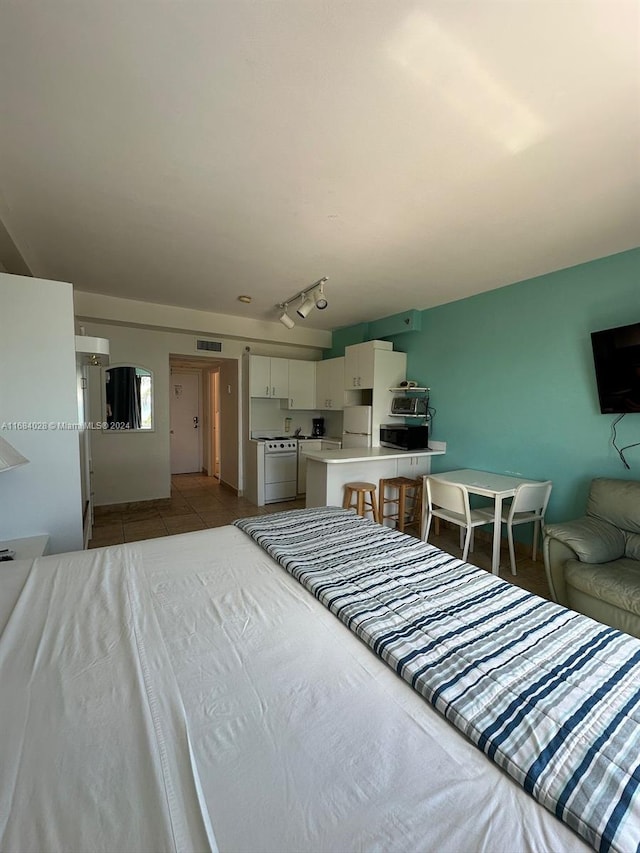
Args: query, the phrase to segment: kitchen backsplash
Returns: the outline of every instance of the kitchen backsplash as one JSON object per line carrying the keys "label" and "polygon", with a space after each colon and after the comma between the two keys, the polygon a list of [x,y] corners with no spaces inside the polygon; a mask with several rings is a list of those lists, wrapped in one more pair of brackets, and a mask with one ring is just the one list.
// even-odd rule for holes
{"label": "kitchen backsplash", "polygon": [[[325,436],[340,436],[342,432],[342,412],[280,409],[279,401],[266,399],[252,398],[250,404],[251,408],[250,419],[250,429],[252,438],[257,435],[277,435],[294,434],[296,429],[300,428],[301,434],[308,435],[312,434],[312,419],[320,417],[325,418]],[[290,419],[290,430],[286,430],[286,419]]]}

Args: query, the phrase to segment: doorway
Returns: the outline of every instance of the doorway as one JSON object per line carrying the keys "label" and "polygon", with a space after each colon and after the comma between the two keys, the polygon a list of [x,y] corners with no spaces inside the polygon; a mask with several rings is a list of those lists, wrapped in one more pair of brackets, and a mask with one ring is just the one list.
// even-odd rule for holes
{"label": "doorway", "polygon": [[[174,385],[183,384],[182,377],[186,374],[198,376],[198,410],[194,412],[193,407],[184,414],[182,431],[189,434],[186,443],[195,442],[194,432],[198,441],[198,458],[196,463],[194,450],[191,464],[197,464],[196,472],[205,474],[238,491],[240,484],[239,364],[237,359],[211,358],[171,354],[169,358],[170,376],[170,429],[174,431],[174,400],[177,396]],[[191,472],[183,465],[178,450],[174,460],[174,445],[180,445],[180,441],[175,442],[175,431],[171,436],[171,474]],[[193,417],[198,417],[197,429],[194,429]],[[183,387],[182,396],[187,392]]]}
{"label": "doorway", "polygon": [[201,374],[197,371],[179,371],[171,369],[170,378],[170,440],[171,474],[198,473],[202,471],[202,447]]}

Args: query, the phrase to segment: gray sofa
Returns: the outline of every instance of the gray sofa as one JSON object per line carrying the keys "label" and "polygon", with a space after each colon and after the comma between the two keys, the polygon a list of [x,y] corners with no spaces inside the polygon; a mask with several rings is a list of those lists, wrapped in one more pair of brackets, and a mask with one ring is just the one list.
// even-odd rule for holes
{"label": "gray sofa", "polygon": [[546,525],[544,529],[544,562],[551,593],[554,600],[568,607],[640,638],[640,482],[600,478],[592,480],[585,516],[574,521]]}

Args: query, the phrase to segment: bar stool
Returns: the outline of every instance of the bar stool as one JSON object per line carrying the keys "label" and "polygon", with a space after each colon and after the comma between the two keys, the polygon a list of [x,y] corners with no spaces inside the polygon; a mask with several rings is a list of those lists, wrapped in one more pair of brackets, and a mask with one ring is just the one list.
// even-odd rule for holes
{"label": "bar stool", "polygon": [[[344,485],[345,495],[344,493],[343,509],[355,508],[359,516],[366,517],[366,513],[369,509],[372,513],[374,521],[380,522],[380,517],[376,497],[376,488],[375,484],[367,482],[351,482]],[[355,495],[355,504],[353,501]]]}
{"label": "bar stool", "polygon": [[[422,492],[422,478],[414,479],[401,476],[387,479],[380,479],[379,486],[381,524],[387,519],[396,520],[396,530],[404,532],[405,527],[415,524],[420,524],[421,520]],[[394,508],[389,513],[385,512],[388,504],[392,504]],[[393,489],[392,495],[387,496],[387,491]]]}

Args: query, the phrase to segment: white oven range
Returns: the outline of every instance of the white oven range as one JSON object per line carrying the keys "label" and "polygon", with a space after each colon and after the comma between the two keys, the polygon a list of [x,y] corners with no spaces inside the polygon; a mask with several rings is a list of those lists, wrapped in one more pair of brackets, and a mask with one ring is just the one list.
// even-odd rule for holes
{"label": "white oven range", "polygon": [[264,440],[264,470],[265,504],[295,499],[297,491],[297,441],[290,438],[277,437],[272,439]]}

